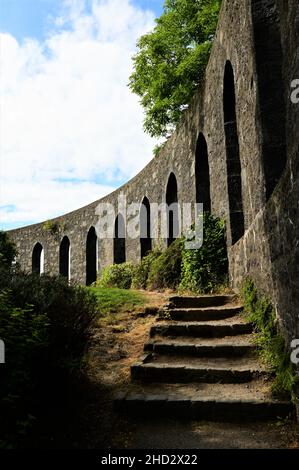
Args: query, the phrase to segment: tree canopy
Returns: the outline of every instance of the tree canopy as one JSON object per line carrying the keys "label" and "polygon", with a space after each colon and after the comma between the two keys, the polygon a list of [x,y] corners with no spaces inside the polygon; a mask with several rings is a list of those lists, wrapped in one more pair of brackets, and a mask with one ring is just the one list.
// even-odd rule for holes
{"label": "tree canopy", "polygon": [[166,136],[173,131],[181,116],[182,112],[188,105],[197,87],[203,78],[206,67],[208,61],[217,24],[221,0],[166,0],[164,4],[164,12],[156,21],[156,26],[151,32],[142,36],[137,43],[138,51],[133,58],[134,70],[130,78],[129,85],[132,91],[141,97],[141,103],[145,110],[144,130],[154,137]]}

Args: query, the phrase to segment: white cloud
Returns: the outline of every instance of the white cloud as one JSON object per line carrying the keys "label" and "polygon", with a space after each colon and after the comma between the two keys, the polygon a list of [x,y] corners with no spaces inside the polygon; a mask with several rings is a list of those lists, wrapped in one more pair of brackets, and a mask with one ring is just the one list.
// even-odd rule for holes
{"label": "white cloud", "polygon": [[[53,33],[42,43],[30,38],[20,45],[10,34],[0,34],[1,60],[1,124],[0,162],[1,166],[1,206],[16,205],[16,212],[0,211],[0,222],[39,221],[75,209],[109,192],[115,185],[112,175],[117,174],[119,180],[128,179],[138,172],[151,158],[154,143],[142,130],[143,112],[136,96],[131,93],[127,85],[132,68],[132,57],[138,37],[151,29],[155,23],[153,13],[139,9],[128,0],[92,0],[91,12],[86,13],[84,0],[66,0],[62,14],[53,21]],[[70,183],[57,182],[57,178],[84,180]]]}
{"label": "white cloud", "polygon": [[[0,220],[8,224],[15,223],[16,225],[27,220],[32,220],[36,219],[41,221],[51,217],[57,216],[57,208],[61,207],[61,203],[71,209],[75,209],[112,191],[112,187],[85,182],[78,184],[70,182],[64,183],[63,185],[58,182],[52,181],[47,181],[47,185],[42,182],[36,182],[32,184],[29,182],[23,182],[22,185],[13,182],[9,185],[4,185],[4,192],[10,204],[5,208],[0,210]],[[12,210],[13,205],[18,207],[16,212]],[[20,195],[20,188],[22,188],[22,192]],[[51,204],[48,203],[51,197]]]}

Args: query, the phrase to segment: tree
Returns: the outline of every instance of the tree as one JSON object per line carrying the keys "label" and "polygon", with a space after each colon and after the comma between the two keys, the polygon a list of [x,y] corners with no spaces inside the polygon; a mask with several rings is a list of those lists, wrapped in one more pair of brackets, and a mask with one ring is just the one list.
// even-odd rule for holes
{"label": "tree", "polygon": [[16,248],[14,244],[9,238],[8,234],[4,231],[0,231],[0,267],[10,267],[12,264],[17,254]]}
{"label": "tree", "polygon": [[202,80],[208,61],[215,32],[220,8],[221,0],[166,0],[164,6],[164,12],[156,21],[156,25],[153,31],[141,37],[137,43],[138,51],[133,58],[134,70],[130,78],[129,85],[132,91],[141,97],[141,103],[145,110],[144,130],[152,136],[166,136],[173,131],[181,116],[183,111],[188,105],[196,89]]}

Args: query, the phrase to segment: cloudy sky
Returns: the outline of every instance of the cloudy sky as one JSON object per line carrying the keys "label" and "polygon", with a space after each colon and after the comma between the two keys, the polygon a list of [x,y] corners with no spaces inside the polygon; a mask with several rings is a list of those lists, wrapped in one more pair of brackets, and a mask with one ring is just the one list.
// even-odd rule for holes
{"label": "cloudy sky", "polygon": [[9,229],[48,219],[77,208],[101,197],[122,184],[137,173],[152,157],[152,150],[156,142],[142,131],[143,112],[136,96],[131,93],[127,85],[132,68],[132,58],[138,37],[153,28],[155,17],[161,15],[163,0],[0,0],[0,228]]}

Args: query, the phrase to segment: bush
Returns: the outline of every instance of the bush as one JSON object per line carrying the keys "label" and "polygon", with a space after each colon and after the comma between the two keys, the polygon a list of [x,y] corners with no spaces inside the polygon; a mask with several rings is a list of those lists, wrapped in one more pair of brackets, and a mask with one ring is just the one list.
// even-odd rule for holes
{"label": "bush", "polygon": [[297,379],[295,365],[290,362],[290,354],[287,352],[284,339],[280,332],[274,309],[269,300],[259,294],[252,280],[246,279],[243,284],[241,293],[248,321],[252,322],[255,328],[256,334],[256,338],[255,342],[259,350],[259,354],[262,360],[269,366],[273,373],[275,378],[272,387],[273,394],[282,397],[290,397],[295,398],[295,388],[297,383]]}
{"label": "bush", "polygon": [[155,248],[147,254],[141,261],[139,265],[136,267],[132,283],[132,288],[142,289],[147,289],[149,274],[153,263],[162,253],[159,248]]}
{"label": "bush", "polygon": [[32,309],[33,314],[45,314],[49,322],[49,348],[47,360],[51,362],[54,366],[68,367],[76,363],[79,367],[90,335],[90,328],[97,315],[97,302],[95,296],[89,291],[83,287],[69,284],[67,280],[61,276],[57,277],[51,277],[47,275],[41,275],[19,273],[15,275],[11,275],[7,286],[12,293],[14,306],[18,308],[22,308],[26,305],[30,305]]}
{"label": "bush", "polygon": [[100,278],[97,282],[96,285],[103,288],[116,287],[122,289],[130,289],[131,287],[136,268],[132,263],[128,262],[125,263],[110,265],[104,268],[102,274]]}
{"label": "bush", "polygon": [[17,252],[16,248],[14,244],[9,238],[8,234],[6,232],[0,231],[0,266],[5,267],[10,267],[12,264],[17,254]]}
{"label": "bush", "polygon": [[[70,378],[76,376],[84,363],[86,348],[90,337],[92,324],[98,313],[96,297],[86,288],[68,284],[67,280],[61,277],[41,276],[1,270],[0,275],[0,337],[6,344],[6,364],[0,367],[0,398],[3,405],[0,409],[1,421],[7,424],[4,428],[6,435],[11,434],[8,440],[9,445],[17,446],[16,438],[18,433],[19,423],[23,423],[21,431],[31,423],[31,416],[38,416],[46,410],[49,402],[63,402],[66,398]],[[0,447],[7,444],[0,441]]]}
{"label": "bush", "polygon": [[182,246],[183,242],[182,239],[177,239],[161,254],[157,258],[152,261],[150,268],[148,278],[148,287],[151,289],[160,289],[169,288],[173,289],[177,288],[180,282],[181,276],[182,252]]}
{"label": "bush", "polygon": [[[5,343],[5,349],[6,363],[1,365],[0,374],[0,406],[1,426],[7,436],[9,433],[14,434],[18,433],[18,422],[22,419],[27,419],[26,407],[25,403],[31,400],[39,378],[37,374],[38,369],[36,365],[45,354],[48,344],[48,330],[49,324],[46,316],[38,313],[33,312],[31,307],[27,306],[20,308],[14,307],[12,293],[8,291],[2,291],[0,294],[0,334]],[[0,447],[6,447],[4,443],[0,441]]]}
{"label": "bush", "polygon": [[204,213],[203,218],[203,243],[201,248],[193,250],[182,247],[182,277],[180,287],[185,290],[197,293],[206,293],[214,291],[218,289],[225,283],[227,279],[228,265],[225,235],[225,222],[209,213]]}

